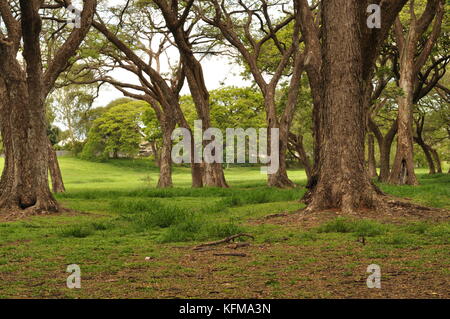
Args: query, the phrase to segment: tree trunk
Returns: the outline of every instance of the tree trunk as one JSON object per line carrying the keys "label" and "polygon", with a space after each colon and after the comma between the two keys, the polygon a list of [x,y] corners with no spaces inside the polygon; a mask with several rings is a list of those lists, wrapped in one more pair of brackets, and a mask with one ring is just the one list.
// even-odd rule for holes
{"label": "tree trunk", "polygon": [[[183,52],[184,54],[183,58],[184,62],[187,81],[196,107],[197,113],[203,124],[205,130],[211,127],[210,124],[210,114],[209,93],[207,90],[204,80],[203,72],[201,64],[196,60],[190,47],[188,50]],[[202,171],[203,175],[203,186],[212,187],[218,187],[227,188],[228,186],[226,181],[221,163],[204,163]],[[196,177],[200,171],[197,166],[194,165],[196,171],[194,177]],[[195,182],[199,182],[196,179]]]}
{"label": "tree trunk", "polygon": [[440,159],[438,152],[434,148],[430,147],[430,151],[433,157],[436,164],[437,173],[442,173],[442,167]]}
{"label": "tree trunk", "polygon": [[160,155],[155,141],[151,141],[150,144],[154,158],[155,164],[158,167],[160,167],[161,163],[160,162]]}
{"label": "tree trunk", "polygon": [[[276,111],[275,94],[275,89],[269,87],[265,93],[265,105],[267,116],[267,125],[269,130],[268,134],[268,142],[267,144],[271,155],[274,152],[278,153],[278,157],[279,167],[276,173],[272,174],[268,174],[268,187],[287,188],[295,187],[295,184],[289,179],[287,174],[286,159],[288,140],[289,127],[287,125],[283,125],[283,127],[278,123]],[[271,132],[272,128],[279,128],[279,149],[272,149],[271,144],[272,137]]]}
{"label": "tree trunk", "polygon": [[380,147],[380,170],[379,181],[383,182],[387,182],[389,177],[390,171],[390,160],[391,148],[393,140],[389,141],[384,140]]}
{"label": "tree trunk", "polygon": [[292,133],[289,134],[290,138],[289,139],[291,147],[291,151],[292,151],[292,147],[294,152],[298,153],[298,155],[293,155],[298,158],[303,167],[304,167],[307,178],[307,183],[309,183],[312,173],[312,169],[309,157],[306,152],[304,147],[303,140],[303,136],[301,135],[296,135]]}
{"label": "tree trunk", "polygon": [[58,161],[56,152],[53,147],[51,143],[49,141],[48,146],[49,166],[49,170],[51,178],[52,185],[52,189],[54,193],[63,193],[65,192],[65,188],[60,168]]}
{"label": "tree trunk", "polygon": [[159,188],[169,188],[173,186],[172,175],[172,133],[175,128],[176,122],[164,119],[161,122],[162,132],[163,130],[163,143],[159,161],[160,174],[157,186]]}
{"label": "tree trunk", "polygon": [[323,109],[321,113],[320,137],[321,143],[318,178],[316,185],[307,199],[309,211],[321,210],[331,208],[340,208],[342,212],[348,213],[362,207],[371,208],[378,206],[379,200],[377,188],[372,184],[365,168],[365,154],[364,147],[366,126],[364,93],[366,89],[362,82],[363,77],[362,26],[360,13],[361,5],[358,0],[335,0],[323,2],[322,12],[323,30],[323,42],[322,46],[323,58]]}
{"label": "tree trunk", "polygon": [[399,109],[398,114],[398,123],[397,146],[396,154],[392,170],[389,179],[389,183],[400,185],[404,184],[413,185],[418,185],[418,181],[416,177],[414,169],[413,146],[413,135],[412,131],[413,115],[412,111],[413,103],[413,90],[412,65],[407,61],[402,62],[406,64],[402,69],[400,77],[400,87],[403,89],[404,95],[398,98],[398,105]]}
{"label": "tree trunk", "polygon": [[430,147],[425,143],[421,137],[414,137],[415,142],[421,147],[423,151],[427,161],[429,169],[429,174],[431,175],[436,174],[436,171],[434,163],[433,158],[430,151]]}
{"label": "tree trunk", "polygon": [[369,177],[373,178],[378,176],[376,167],[375,152],[374,138],[372,134],[368,134],[368,171]]}
{"label": "tree trunk", "polygon": [[[28,94],[27,83],[21,74],[15,74],[19,78],[14,81],[5,80],[5,85],[7,89],[7,98],[3,101],[1,115],[1,130],[5,151],[5,165],[1,181],[0,210],[15,214],[32,214],[57,212],[59,207],[50,190],[48,180],[49,159],[47,130],[45,116],[45,110],[43,99],[31,99]],[[10,73],[9,78],[13,77]]]}
{"label": "tree trunk", "polygon": [[380,154],[380,170],[379,181],[383,182],[387,182],[389,177],[390,171],[390,161],[391,147],[396,134],[398,126],[397,121],[393,122],[389,130],[385,136],[382,135],[381,131],[373,120],[369,117],[369,127],[372,132],[375,136],[377,140],[379,146]]}

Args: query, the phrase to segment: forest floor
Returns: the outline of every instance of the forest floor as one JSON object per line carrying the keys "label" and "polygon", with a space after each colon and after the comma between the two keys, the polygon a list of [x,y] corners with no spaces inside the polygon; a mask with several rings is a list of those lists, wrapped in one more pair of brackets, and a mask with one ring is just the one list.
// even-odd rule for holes
{"label": "forest floor", "polygon": [[[118,160],[105,163],[92,163],[64,157],[60,160],[67,189],[58,199],[69,210],[58,215],[32,217],[17,221],[0,221],[0,298],[450,298],[450,178],[449,174],[427,175],[425,170],[418,170],[420,182],[419,187],[379,185],[387,194],[404,198],[410,202],[437,208],[420,212],[407,208],[380,213],[367,211],[353,216],[341,216],[333,211],[305,214],[299,200],[304,192],[305,176],[302,170],[291,170],[288,175],[300,186],[289,191],[265,188],[264,176],[255,168],[232,168],[225,170],[232,189],[190,189],[190,170],[176,167],[174,174],[175,188],[166,190],[154,189],[158,171],[147,161]],[[72,263],[81,267],[81,289],[67,289],[67,267]],[[381,289],[368,289],[366,282],[368,276],[367,267],[373,263],[381,267]],[[248,234],[254,237],[242,237],[233,242],[201,247],[197,245],[222,239],[238,233]]]}

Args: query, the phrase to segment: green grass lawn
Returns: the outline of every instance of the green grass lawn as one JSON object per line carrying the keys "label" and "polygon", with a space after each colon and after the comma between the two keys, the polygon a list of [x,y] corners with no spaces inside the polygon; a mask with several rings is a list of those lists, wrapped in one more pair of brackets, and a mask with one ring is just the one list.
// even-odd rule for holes
{"label": "green grass lawn", "polygon": [[[155,189],[159,172],[149,160],[118,160],[105,163],[92,163],[73,158],[60,158],[67,193],[56,196],[63,205],[77,212],[31,218],[21,221],[0,223],[0,297],[55,298],[198,298],[235,297],[244,298],[409,297],[438,298],[449,297],[450,225],[449,220],[405,219],[388,220],[343,218],[330,211],[317,216],[306,216],[297,212],[305,206],[298,201],[304,193],[305,173],[301,170],[291,170],[288,176],[301,186],[292,190],[271,189],[265,186],[265,178],[257,168],[230,168],[225,171],[231,189],[190,189],[190,169],[177,167],[174,171],[175,188],[166,190]],[[379,185],[385,192],[429,206],[450,209],[450,177],[445,174],[430,176],[423,170],[417,170],[421,183],[419,187]],[[247,246],[235,249],[226,245],[214,246],[204,251],[192,250],[197,244],[220,239],[243,231],[256,237]],[[382,289],[368,289],[366,285],[366,267],[374,262],[382,268]],[[70,264],[79,264],[82,274],[82,288],[71,290],[66,287],[66,267]],[[222,253],[238,252],[247,255],[243,257],[214,255]],[[359,239],[364,237],[364,245]]]}

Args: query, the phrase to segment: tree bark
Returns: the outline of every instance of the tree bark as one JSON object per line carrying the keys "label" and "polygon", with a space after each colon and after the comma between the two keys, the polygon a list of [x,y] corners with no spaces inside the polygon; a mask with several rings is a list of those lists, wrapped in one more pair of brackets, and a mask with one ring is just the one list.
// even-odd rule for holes
{"label": "tree bark", "polygon": [[379,181],[383,182],[387,182],[389,177],[390,171],[390,161],[391,147],[396,134],[398,126],[397,121],[393,122],[389,130],[385,136],[382,135],[381,131],[375,122],[369,117],[369,128],[372,132],[377,140],[379,146],[380,154],[380,170]]}
{"label": "tree bark", "polygon": [[[279,167],[276,173],[272,174],[268,174],[268,187],[287,188],[295,187],[295,184],[289,179],[287,174],[286,159],[288,140],[288,136],[290,125],[290,123],[284,123],[287,125],[280,125],[276,113],[275,92],[275,88],[271,88],[269,87],[265,94],[265,100],[267,116],[267,124],[269,129],[268,136],[268,145],[270,153],[277,152],[278,154]],[[272,128],[279,129],[279,149],[271,149],[271,139],[272,141],[271,130]]]}
{"label": "tree bark", "polygon": [[320,113],[320,137],[321,143],[318,170],[318,178],[317,183],[307,200],[309,211],[321,210],[331,208],[340,208],[343,213],[351,213],[356,209],[364,207],[371,208],[377,207],[380,202],[378,189],[371,183],[364,165],[364,147],[366,124],[365,103],[364,98],[366,94],[365,79],[363,67],[365,62],[363,58],[362,31],[363,25],[361,15],[362,5],[359,0],[335,0],[322,2],[322,12],[323,34],[322,52],[323,56],[322,79],[323,109]]}
{"label": "tree bark", "polygon": [[300,162],[305,169],[305,171],[307,178],[307,183],[309,183],[312,175],[312,168],[309,157],[306,152],[304,147],[303,140],[303,136],[301,135],[296,135],[292,133],[289,134],[289,139],[291,150],[291,152],[295,152],[299,155],[293,155],[298,158]]}
{"label": "tree bark", "polygon": [[432,155],[431,156],[430,148],[424,141],[416,137],[414,137],[414,141],[421,147],[424,153],[426,160],[428,164],[429,170],[429,174],[431,175],[436,174],[436,171]]}
{"label": "tree bark", "polygon": [[49,141],[48,145],[49,169],[50,174],[52,183],[52,189],[54,193],[63,193],[65,192],[65,188],[59,164],[57,157],[56,151],[54,150],[53,146]]}
{"label": "tree bark", "polygon": [[[400,185],[404,184],[413,185],[418,185],[418,181],[414,169],[413,144],[413,101],[415,73],[414,72],[414,56],[411,56],[411,52],[415,52],[412,48],[404,50],[401,54],[400,69],[400,77],[399,86],[403,91],[403,95],[397,99],[398,109],[398,122],[397,145],[396,155],[394,161],[393,167],[389,177],[388,183]],[[410,46],[415,45],[415,43],[410,43]]]}
{"label": "tree bark", "polygon": [[42,98],[36,99],[29,97],[26,80],[22,77],[14,81],[6,80],[7,98],[4,102],[1,114],[1,129],[5,151],[5,166],[1,182],[2,189],[0,197],[0,204],[1,210],[14,214],[23,213],[32,214],[58,212],[59,207],[50,190],[48,180],[48,141],[45,117],[45,108]]}
{"label": "tree bark", "polygon": [[176,124],[173,120],[165,118],[161,120],[161,125],[163,133],[163,143],[159,163],[160,173],[157,188],[169,188],[173,186],[172,175],[172,133],[175,128]]}
{"label": "tree bark", "polygon": [[368,134],[368,173],[370,178],[378,177],[376,165],[375,155],[375,151],[374,138],[372,134]]}
{"label": "tree bark", "polygon": [[435,162],[436,166],[437,173],[441,173],[443,172],[442,169],[441,161],[438,153],[435,148],[430,147],[430,151],[432,155]]}
{"label": "tree bark", "polygon": [[[406,36],[403,35],[404,28],[399,17],[396,18],[394,30],[395,38],[400,54],[400,69],[399,86],[403,91],[403,95],[398,98],[399,115],[398,120],[397,149],[392,171],[388,180],[392,184],[399,184],[418,185],[418,181],[414,171],[413,146],[413,134],[412,130],[413,118],[413,105],[417,102],[414,98],[418,75],[421,69],[425,64],[437,40],[441,31],[441,26],[444,14],[445,0],[428,0],[425,9],[419,18],[416,16],[414,2],[410,2],[410,14],[409,27]],[[420,40],[434,20],[430,33],[424,41]]]}
{"label": "tree bark", "polygon": [[[96,5],[96,0],[85,0],[82,14],[80,27],[74,29],[63,44],[55,53],[44,72],[40,40],[41,42],[42,20],[40,15],[41,1],[33,0],[19,0],[20,20],[16,20],[9,2],[1,1],[0,12],[2,20],[6,25],[9,41],[3,41],[4,34],[0,32],[0,90],[2,97],[0,117],[1,132],[4,141],[5,153],[5,165],[1,180],[0,211],[21,215],[58,212],[59,207],[50,190],[48,178],[49,158],[45,100],[60,73],[67,68],[67,61],[74,55],[90,28]],[[23,53],[23,60],[17,59],[19,50]]]}

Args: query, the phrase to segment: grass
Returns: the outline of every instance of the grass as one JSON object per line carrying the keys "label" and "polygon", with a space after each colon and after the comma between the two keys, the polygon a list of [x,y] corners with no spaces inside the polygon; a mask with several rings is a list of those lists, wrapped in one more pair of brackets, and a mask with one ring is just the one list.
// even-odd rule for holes
{"label": "grass", "polygon": [[[165,190],[155,189],[158,171],[151,162],[144,160],[120,160],[103,163],[92,163],[73,158],[62,158],[60,162],[68,192],[56,196],[64,206],[80,212],[33,218],[16,222],[0,223],[0,297],[57,298],[171,298],[175,297],[210,298],[261,298],[355,297],[401,297],[406,295],[414,297],[448,297],[448,284],[450,223],[401,220],[391,223],[365,219],[336,218],[310,219],[304,222],[292,214],[304,206],[298,201],[304,193],[304,187],[292,190],[279,190],[266,187],[264,177],[257,168],[235,167],[226,170],[226,178],[232,187],[228,189],[190,189],[190,169],[177,166],[174,171],[175,188]],[[379,185],[387,193],[409,198],[418,203],[450,209],[450,177],[444,174],[431,177],[423,170],[417,170],[421,185],[417,187]],[[220,239],[243,232],[256,236],[250,247],[235,250],[220,246],[209,252],[194,252],[191,248],[199,243]],[[382,291],[368,290],[365,284],[367,264],[380,264],[386,277]],[[82,270],[82,290],[72,290],[65,288],[66,268],[70,264],[79,264]],[[303,187],[306,177],[302,170],[291,170],[289,177]],[[247,257],[215,257],[212,252],[246,252]],[[265,220],[265,216],[284,212],[287,218]],[[357,239],[363,235],[367,243],[363,246]]]}

